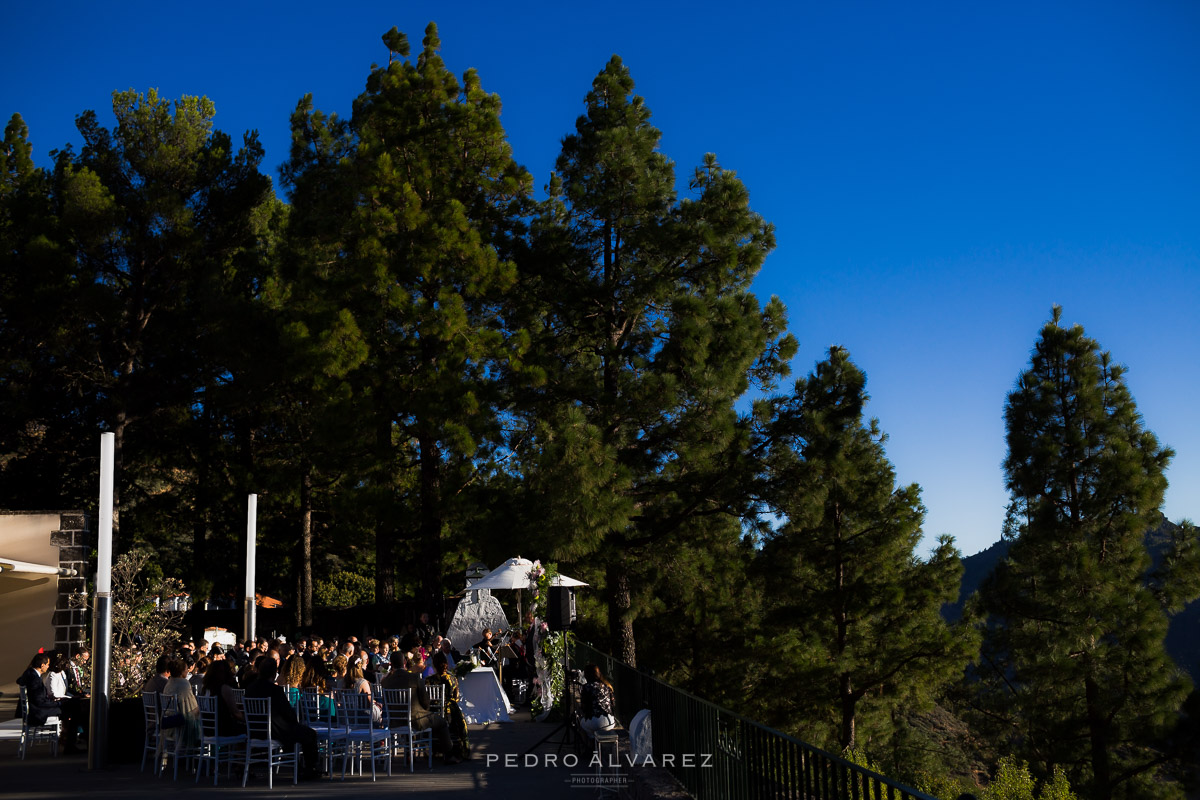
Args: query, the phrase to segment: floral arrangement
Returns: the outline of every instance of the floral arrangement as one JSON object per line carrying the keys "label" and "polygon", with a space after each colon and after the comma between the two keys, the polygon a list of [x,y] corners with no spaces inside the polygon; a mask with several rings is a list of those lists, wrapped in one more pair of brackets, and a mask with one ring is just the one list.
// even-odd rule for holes
{"label": "floral arrangement", "polygon": [[529,572],[529,587],[533,595],[530,611],[537,618],[539,608],[548,598],[553,579],[559,575],[557,564],[553,563],[542,564],[538,559],[533,564]]}

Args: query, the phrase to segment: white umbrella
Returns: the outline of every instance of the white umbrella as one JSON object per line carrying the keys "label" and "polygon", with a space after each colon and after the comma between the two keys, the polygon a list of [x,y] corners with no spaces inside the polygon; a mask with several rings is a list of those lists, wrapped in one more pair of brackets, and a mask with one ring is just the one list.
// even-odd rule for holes
{"label": "white umbrella", "polygon": [[[530,587],[530,572],[533,567],[533,562],[519,556],[507,560],[501,565],[470,585],[470,590],[483,589],[505,589],[518,591],[518,627],[524,623],[521,614],[521,590]],[[569,587],[588,586],[584,582],[560,574],[551,580],[551,586]]]}
{"label": "white umbrella", "polygon": [[528,588],[530,580],[529,573],[533,566],[533,562],[518,556],[507,560],[501,565],[470,585],[469,589],[473,590],[484,589],[519,589]]}

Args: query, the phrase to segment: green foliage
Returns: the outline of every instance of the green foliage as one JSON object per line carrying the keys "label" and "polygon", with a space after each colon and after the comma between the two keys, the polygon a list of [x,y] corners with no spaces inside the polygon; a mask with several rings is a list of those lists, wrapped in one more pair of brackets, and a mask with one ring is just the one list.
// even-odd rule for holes
{"label": "green foliage", "polygon": [[[112,603],[111,617],[113,637],[111,644],[110,697],[115,700],[139,697],[144,682],[154,674],[154,667],[158,656],[173,653],[180,637],[184,612],[171,610],[166,601],[186,593],[184,583],[176,578],[164,577],[150,550],[134,549],[118,556],[112,565],[111,575]],[[86,598],[78,595],[72,598],[73,606],[86,607]]]}
{"label": "green foliage", "polygon": [[[938,689],[959,676],[974,652],[975,640],[969,628],[948,626],[940,615],[941,605],[956,598],[962,565],[950,539],[944,536],[926,561],[916,555],[924,512],[917,485],[896,487],[894,470],[885,456],[877,420],[864,421],[865,377],[843,349],[835,347],[810,377],[797,382],[793,396],[776,400],[775,430],[767,463],[770,506],[787,522],[765,542],[756,568],[765,595],[762,653],[776,653],[761,673],[763,702],[755,708],[767,723],[800,732],[812,742],[844,749],[881,737],[872,747],[881,749],[896,710],[914,712],[930,707]],[[804,686],[806,691],[779,698],[769,693],[772,685]],[[859,723],[865,723],[867,736],[859,737]]]}
{"label": "green foliage", "polygon": [[[574,640],[574,634],[569,631],[559,631],[545,634],[541,640],[542,654],[545,660],[549,681],[549,695],[555,709],[560,709],[563,704],[566,675],[563,668],[565,652],[570,649]],[[546,710],[543,704],[542,693],[537,693],[532,701],[532,712],[535,718]]]}
{"label": "green foliage", "polygon": [[1172,731],[1191,684],[1169,660],[1163,645],[1168,620],[1163,606],[1176,607],[1194,595],[1197,577],[1191,542],[1180,540],[1156,576],[1157,593],[1145,583],[1152,567],[1145,545],[1145,533],[1158,524],[1171,453],[1145,428],[1124,380],[1125,370],[1078,326],[1061,327],[1058,307],[1035,345],[1030,368],[1022,374],[1006,405],[1008,453],[1004,466],[1011,497],[1007,534],[1012,542],[1007,558],[982,588],[981,601],[991,618],[980,670],[979,700],[999,744],[1028,759],[1036,777],[1047,778],[1053,765],[1064,765],[1072,783],[1090,798],[1177,796],[1178,786],[1159,779],[1172,759]]}
{"label": "green foliage", "polygon": [[532,228],[518,313],[532,340],[525,360],[540,382],[528,388],[529,403],[519,410],[528,431],[518,449],[528,502],[523,516],[530,531],[569,530],[572,535],[544,541],[556,559],[601,566],[613,653],[627,663],[637,663],[633,623],[653,603],[653,565],[680,556],[689,521],[705,515],[746,513],[747,499],[736,476],[747,439],[747,421],[736,414],[734,403],[751,385],[768,386],[784,371],[795,344],[784,332],[782,305],[773,300],[764,310],[747,288],[774,244],[773,228],[750,210],[745,186],[710,155],[691,177],[689,198],[676,198],[674,166],[658,149],[660,137],[626,67],[615,56],[594,80],[573,133],[567,136]]}
{"label": "green foliage", "polygon": [[1071,790],[1066,776],[1061,767],[1056,767],[1051,778],[1041,786],[1040,791],[1036,791],[1036,782],[1031,774],[1027,763],[1018,761],[1014,756],[1005,756],[998,764],[993,778],[981,796],[980,800],[1075,800],[1076,796]]}
{"label": "green foliage", "polygon": [[373,603],[375,599],[375,587],[373,579],[360,574],[343,570],[335,572],[327,580],[321,579],[315,581],[313,588],[313,600],[316,607],[331,608],[346,608]]}

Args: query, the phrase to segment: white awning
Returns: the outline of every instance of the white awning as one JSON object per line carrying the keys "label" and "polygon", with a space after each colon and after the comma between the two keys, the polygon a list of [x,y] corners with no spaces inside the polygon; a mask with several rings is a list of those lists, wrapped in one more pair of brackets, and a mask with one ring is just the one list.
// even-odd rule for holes
{"label": "white awning", "polygon": [[38,564],[0,557],[0,572],[8,572],[53,575],[72,576],[77,573],[74,569],[61,569],[56,566]]}

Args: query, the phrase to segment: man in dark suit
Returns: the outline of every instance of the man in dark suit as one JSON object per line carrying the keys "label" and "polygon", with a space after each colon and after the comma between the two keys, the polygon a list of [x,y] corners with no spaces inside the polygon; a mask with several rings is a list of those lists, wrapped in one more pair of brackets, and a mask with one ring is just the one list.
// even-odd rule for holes
{"label": "man in dark suit", "polygon": [[299,722],[284,690],[275,683],[279,668],[271,655],[262,655],[255,664],[257,678],[245,689],[245,696],[251,698],[269,698],[271,702],[271,733],[273,738],[289,748],[299,743],[302,750],[305,767],[301,776],[307,779],[321,777],[317,734],[313,729]]}
{"label": "man in dark suit", "polygon": [[17,683],[25,688],[28,713],[28,722],[31,727],[45,724],[49,717],[56,716],[61,718],[64,749],[65,754],[77,753],[77,721],[75,717],[75,705],[68,703],[57,703],[47,690],[43,680],[50,667],[50,656],[41,651],[33,656],[29,668],[17,679]]}
{"label": "man in dark suit", "polygon": [[391,671],[382,679],[381,686],[385,689],[410,689],[410,716],[413,729],[418,730],[432,729],[433,736],[445,757],[447,764],[460,763],[451,755],[453,747],[447,724],[444,717],[429,710],[430,702],[428,691],[422,679],[410,670],[404,653],[397,651],[391,654]]}

